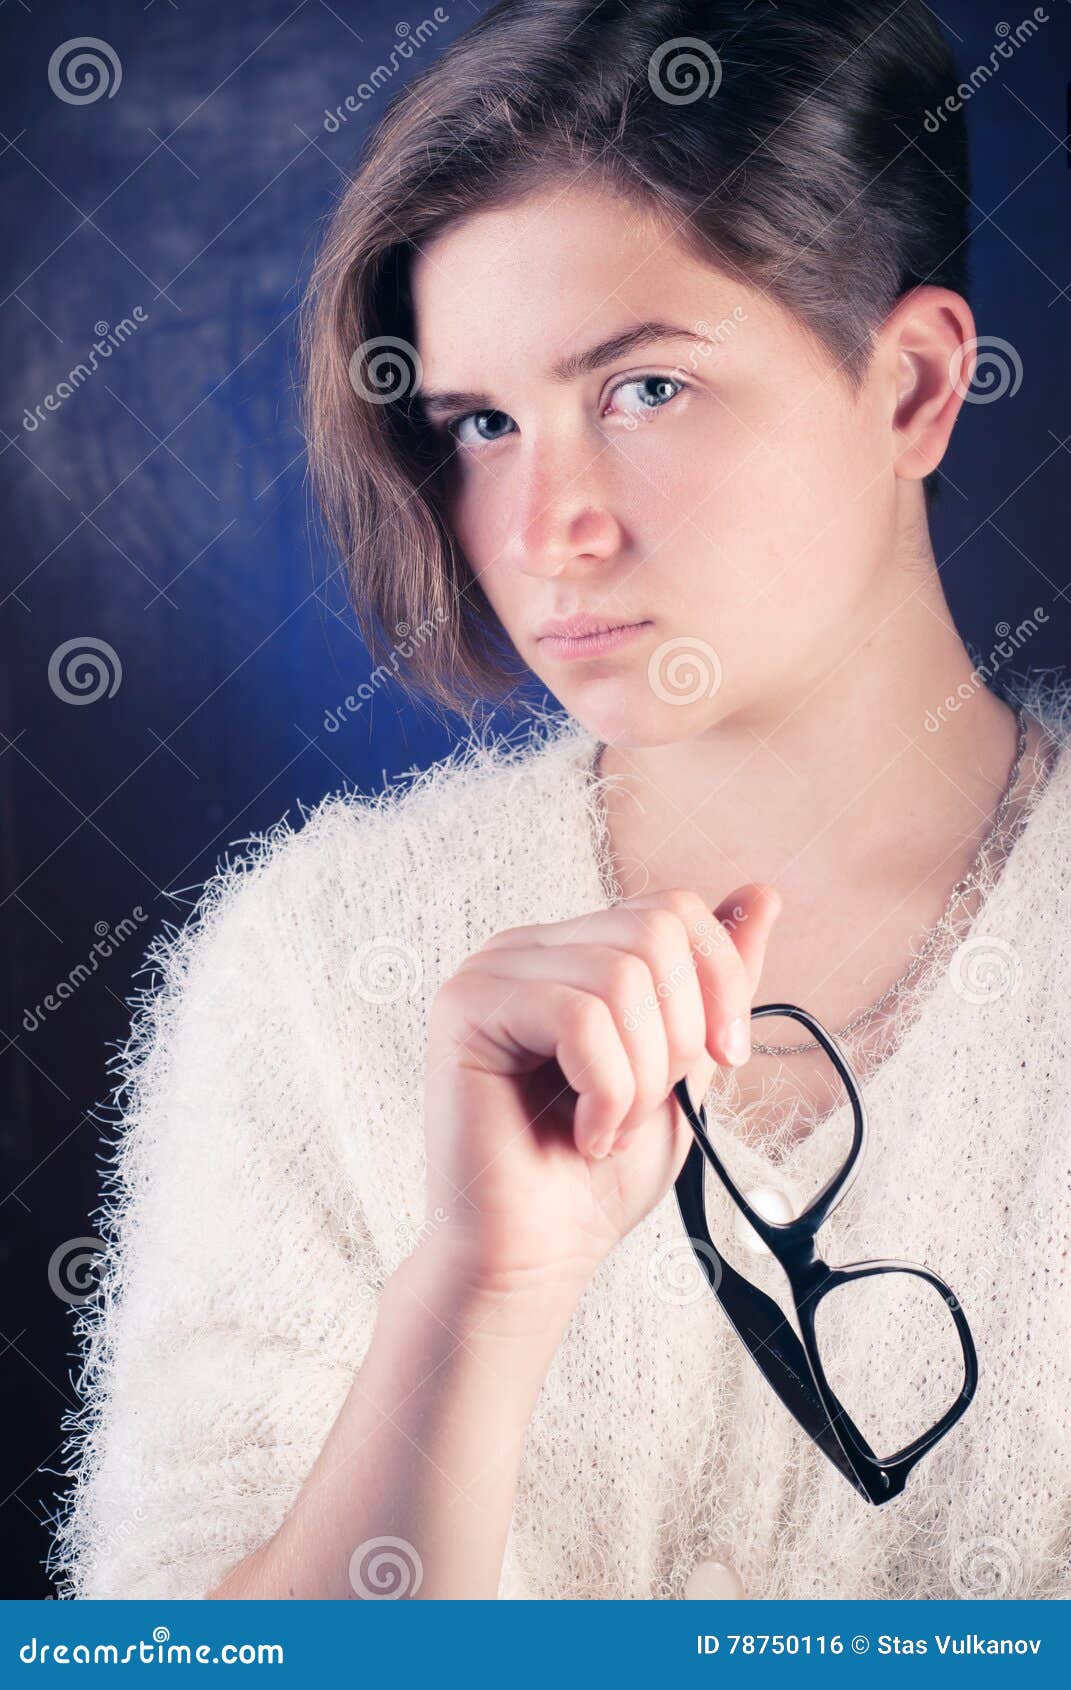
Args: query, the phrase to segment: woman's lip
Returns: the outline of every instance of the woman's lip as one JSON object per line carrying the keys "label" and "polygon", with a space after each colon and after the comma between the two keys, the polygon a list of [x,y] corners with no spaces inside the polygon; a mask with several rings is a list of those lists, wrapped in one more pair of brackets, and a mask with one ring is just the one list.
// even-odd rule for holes
{"label": "woman's lip", "polygon": [[617,649],[633,638],[644,628],[651,625],[650,620],[618,627],[599,633],[578,637],[569,637],[554,635],[543,636],[539,641],[541,648],[553,656],[566,660],[597,656]]}

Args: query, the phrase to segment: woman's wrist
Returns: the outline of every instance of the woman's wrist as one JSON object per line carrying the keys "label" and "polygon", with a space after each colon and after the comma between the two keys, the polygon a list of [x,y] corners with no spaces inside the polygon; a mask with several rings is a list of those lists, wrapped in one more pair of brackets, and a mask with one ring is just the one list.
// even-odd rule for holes
{"label": "woman's wrist", "polygon": [[459,1342],[493,1356],[507,1350],[516,1366],[526,1363],[541,1377],[552,1359],[590,1276],[581,1272],[565,1277],[542,1270],[499,1277],[475,1268],[444,1241],[434,1238],[422,1241],[393,1274],[384,1289],[383,1302],[397,1308],[402,1300],[415,1298],[435,1315]]}

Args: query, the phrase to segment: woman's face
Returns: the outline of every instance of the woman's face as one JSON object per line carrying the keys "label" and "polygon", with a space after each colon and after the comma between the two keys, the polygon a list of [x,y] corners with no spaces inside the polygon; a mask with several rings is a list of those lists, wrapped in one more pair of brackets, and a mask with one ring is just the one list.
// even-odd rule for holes
{"label": "woman's face", "polygon": [[[600,189],[574,186],[539,192],[445,230],[414,262],[413,288],[425,416],[454,447],[444,482],[447,517],[475,576],[522,659],[570,713],[605,741],[641,747],[693,736],[731,716],[758,724],[811,688],[838,663],[847,639],[862,638],[888,598],[897,516],[892,387],[883,364],[854,398],[828,356],[782,306],[687,254],[666,229]],[[618,648],[569,655],[540,637],[546,620],[588,614],[604,624],[645,624]],[[560,373],[557,364],[653,322],[666,328]]]}

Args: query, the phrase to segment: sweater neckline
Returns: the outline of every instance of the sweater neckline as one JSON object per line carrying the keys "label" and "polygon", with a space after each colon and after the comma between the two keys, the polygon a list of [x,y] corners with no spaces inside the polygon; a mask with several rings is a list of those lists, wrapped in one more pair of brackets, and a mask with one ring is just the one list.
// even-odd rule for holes
{"label": "sweater neckline", "polygon": [[[1018,890],[1024,864],[1044,823],[1071,778],[1071,751],[1056,719],[1049,721],[1040,709],[1030,710],[1058,740],[1056,755],[1042,783],[1028,795],[1009,850],[995,880],[983,890],[978,906],[958,941],[960,946],[983,931],[1001,938],[1010,904]],[[738,1117],[720,1106],[714,1084],[705,1096],[709,1137],[730,1152],[734,1166],[774,1178],[803,1174],[829,1141],[846,1143],[851,1107],[848,1099],[820,1117],[806,1136],[786,1144],[776,1138],[770,1143],[750,1143],[729,1126]],[[860,1082],[871,1125],[871,1141],[881,1136],[886,1092],[912,1050],[947,1003],[947,993],[952,990],[946,967],[937,962],[927,969],[919,987],[907,996],[911,1012],[890,1052]],[[589,806],[587,840],[599,887],[608,905],[621,899],[614,871],[606,812],[600,796],[600,777],[595,767],[602,744],[594,735],[581,729],[581,750],[575,761]]]}

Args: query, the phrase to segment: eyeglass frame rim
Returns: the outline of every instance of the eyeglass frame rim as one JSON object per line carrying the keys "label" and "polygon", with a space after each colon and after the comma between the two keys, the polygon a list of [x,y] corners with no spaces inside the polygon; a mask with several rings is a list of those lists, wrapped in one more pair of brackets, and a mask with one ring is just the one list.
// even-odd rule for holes
{"label": "eyeglass frame rim", "polygon": [[[809,1011],[787,1003],[769,1003],[751,1008],[752,1020],[775,1015],[792,1017],[808,1027],[832,1061],[846,1088],[853,1112],[853,1141],[843,1164],[800,1215],[787,1222],[771,1222],[754,1209],[736,1185],[708,1138],[705,1102],[696,1113],[684,1078],[672,1088],[691,1126],[695,1140],[675,1183],[678,1205],[689,1240],[713,1292],[774,1393],[831,1462],[871,1502],[878,1505],[901,1493],[912,1468],[958,1421],[975,1395],[978,1375],[976,1347],[962,1306],[946,1282],[925,1265],[890,1259],[876,1259],[833,1266],[817,1254],[816,1233],[848,1193],[858,1174],[869,1128],[860,1084],[837,1039]],[[934,1286],[948,1305],[963,1350],[964,1380],[958,1396],[931,1429],[886,1458],[877,1457],[848,1416],[828,1382],[819,1355],[814,1326],[815,1313],[822,1298],[839,1285],[876,1274],[908,1271]],[[703,1182],[703,1159],[708,1160],[735,1204],[776,1259],[788,1280],[801,1332],[798,1336],[775,1301],[735,1270],[718,1251],[707,1226]],[[720,1294],[727,1278],[745,1300],[768,1317],[773,1309],[788,1336],[781,1342],[805,1363],[836,1444],[834,1448],[810,1427],[765,1367]],[[688,1209],[702,1225],[702,1238],[695,1238]],[[771,1351],[786,1366],[782,1354]]]}

